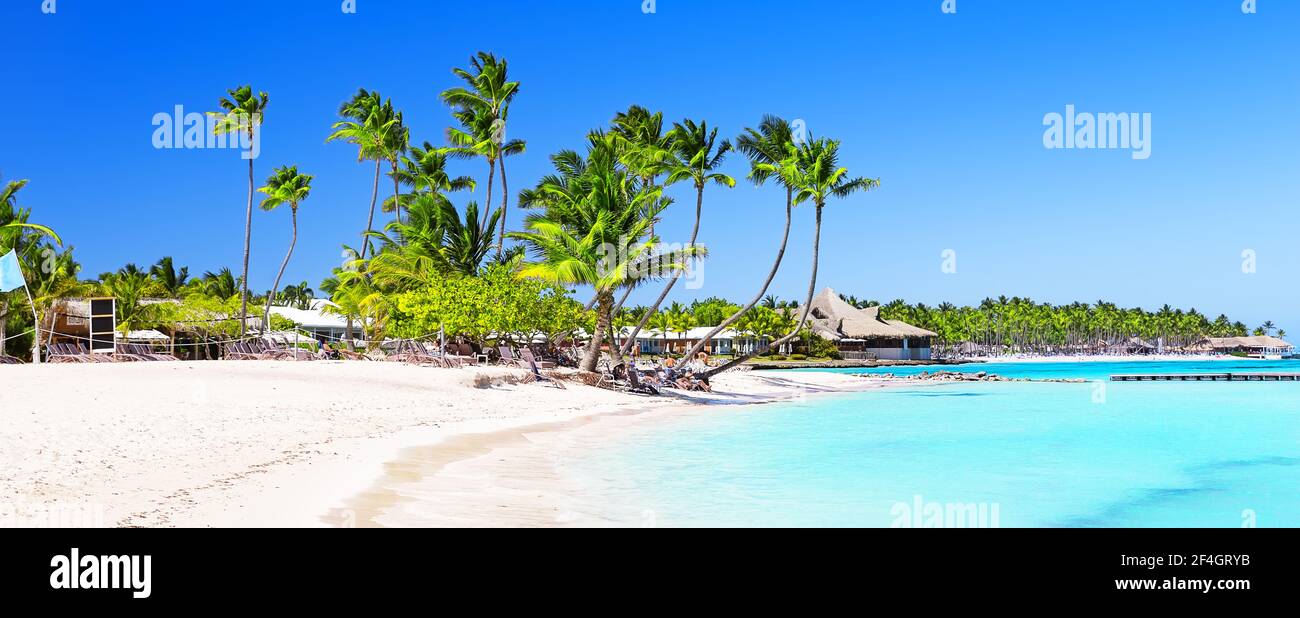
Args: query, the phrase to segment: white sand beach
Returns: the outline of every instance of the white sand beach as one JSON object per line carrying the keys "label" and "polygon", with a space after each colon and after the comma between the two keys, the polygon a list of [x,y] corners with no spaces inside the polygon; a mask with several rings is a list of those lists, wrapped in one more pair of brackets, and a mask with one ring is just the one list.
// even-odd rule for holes
{"label": "white sand beach", "polygon": [[[0,526],[74,525],[216,527],[245,526],[341,526],[462,525],[495,526],[600,525],[565,515],[544,485],[554,478],[534,450],[517,449],[588,424],[593,417],[623,419],[670,415],[672,411],[709,404],[760,403],[821,393],[880,388],[884,382],[836,374],[738,372],[716,378],[714,395],[643,398],[572,384],[566,391],[538,384],[520,384],[524,372],[505,368],[442,369],[376,362],[246,362],[82,364],[0,367]],[[441,472],[444,480],[420,486],[435,495],[416,500],[392,490],[392,479],[433,477]],[[465,475],[484,455],[510,464],[510,474]],[[392,506],[420,504],[427,512],[414,516]]]}

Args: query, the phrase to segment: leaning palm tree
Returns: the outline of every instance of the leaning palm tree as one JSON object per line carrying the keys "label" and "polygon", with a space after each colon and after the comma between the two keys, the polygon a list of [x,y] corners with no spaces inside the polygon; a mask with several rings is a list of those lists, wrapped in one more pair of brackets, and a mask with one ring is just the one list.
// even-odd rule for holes
{"label": "leaning palm tree", "polygon": [[[689,180],[695,189],[697,199],[694,223],[688,246],[695,247],[702,213],[704,191],[709,182],[732,189],[736,181],[730,176],[716,171],[733,147],[728,140],[717,141],[717,129],[709,129],[706,122],[697,123],[689,119],[675,125],[669,134],[671,141],[671,158],[667,163],[667,175],[666,184],[670,185]],[[629,352],[639,332],[664,301],[685,269],[677,269],[669,279],[662,292],[638,325],[633,329],[622,350],[624,354]]]}
{"label": "leaning palm tree", "polygon": [[263,333],[269,331],[271,306],[279,288],[280,282],[293,254],[298,234],[297,217],[299,207],[310,195],[313,176],[299,173],[297,166],[275,168],[265,185],[258,191],[268,196],[259,204],[263,210],[269,212],[287,203],[291,209],[292,236],[288,251],[276,277],[265,304],[263,320]]}
{"label": "leaning palm tree", "polygon": [[688,260],[705,254],[703,248],[690,247],[665,254],[657,254],[657,239],[648,234],[649,226],[669,202],[662,195],[662,188],[643,186],[638,178],[619,165],[611,140],[595,132],[590,138],[591,148],[581,165],[575,165],[575,156],[566,152],[551,158],[560,175],[544,178],[537,188],[528,193],[530,206],[545,209],[528,217],[525,231],[509,234],[529,248],[533,259],[521,267],[520,275],[565,285],[591,285],[595,292],[596,325],[579,368],[585,371],[595,371],[602,343],[612,332],[614,292],[643,278],[654,276],[646,264],[662,262],[681,268]]}
{"label": "leaning palm tree", "polygon": [[241,338],[247,331],[248,277],[250,254],[253,199],[255,188],[254,172],[253,141],[264,119],[264,114],[269,102],[268,94],[264,91],[255,96],[250,86],[246,85],[228,92],[229,98],[220,98],[219,105],[223,111],[210,113],[217,119],[214,125],[214,133],[220,135],[235,135],[246,134],[249,141],[250,152],[245,154],[248,159],[248,192],[241,286]]}
{"label": "leaning palm tree", "polygon": [[838,165],[839,141],[827,139],[814,139],[810,134],[807,140],[796,146],[791,147],[792,156],[782,161],[779,172],[795,191],[793,203],[797,205],[807,202],[814,204],[815,224],[812,251],[812,269],[806,298],[796,325],[785,336],[737,358],[726,364],[707,373],[706,377],[728,370],[772,348],[778,348],[798,336],[806,322],[816,288],[819,260],[820,238],[824,208],[830,198],[845,198],[857,192],[879,187],[879,179],[851,178],[847,169]]}
{"label": "leaning palm tree", "polygon": [[404,135],[406,130],[401,124],[400,114],[396,113],[389,102],[385,103],[377,92],[370,92],[363,88],[340,107],[339,113],[344,119],[332,125],[333,132],[326,141],[343,140],[358,147],[358,161],[375,160],[375,169],[369,213],[360,258],[364,260],[369,251],[369,237],[373,229],[374,214],[378,199],[379,181],[382,163],[386,160],[391,160],[394,145],[402,140],[395,135]]}
{"label": "leaning palm tree", "polygon": [[791,226],[794,188],[793,179],[783,174],[783,170],[795,168],[785,165],[794,154],[795,139],[792,126],[780,117],[769,115],[763,118],[757,129],[747,128],[742,136],[737,139],[736,146],[751,162],[750,180],[760,186],[770,179],[776,179],[785,190],[785,223],[781,240],[774,263],[760,289],[751,301],[715,327],[686,352],[682,358],[689,359],[702,350],[714,336],[734,323],[751,310],[761,301],[770,308],[775,309],[778,301],[775,296],[764,297],[781,266],[786,249]]}
{"label": "leaning palm tree", "polygon": [[[510,105],[520,89],[519,82],[508,81],[508,62],[487,52],[480,51],[470,59],[470,69],[453,68],[453,74],[465,82],[464,86],[450,88],[441,94],[442,101],[456,110],[453,114],[461,127],[448,129],[448,139],[452,145],[451,153],[461,157],[483,157],[489,165],[486,207],[483,213],[485,218],[491,210],[495,174],[499,161],[502,175],[502,213],[508,212],[508,197],[504,157],[524,152],[525,142],[518,140],[506,140],[505,133]],[[504,213],[498,249],[499,254],[504,240]]]}

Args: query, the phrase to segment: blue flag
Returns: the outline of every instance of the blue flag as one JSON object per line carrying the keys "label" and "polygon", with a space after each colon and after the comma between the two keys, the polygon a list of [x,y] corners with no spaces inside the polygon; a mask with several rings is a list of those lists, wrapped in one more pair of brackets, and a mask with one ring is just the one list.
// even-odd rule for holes
{"label": "blue flag", "polygon": [[26,284],[16,253],[12,250],[0,258],[0,292],[8,292],[25,286]]}

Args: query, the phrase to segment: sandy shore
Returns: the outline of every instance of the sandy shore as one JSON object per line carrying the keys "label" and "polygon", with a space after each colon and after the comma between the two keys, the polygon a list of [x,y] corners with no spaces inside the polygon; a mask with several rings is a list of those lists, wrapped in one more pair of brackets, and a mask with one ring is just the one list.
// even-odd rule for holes
{"label": "sandy shore", "polygon": [[[70,525],[220,527],[243,526],[529,525],[599,525],[554,502],[562,494],[538,441],[561,440],[597,419],[652,419],[710,404],[760,403],[824,393],[882,387],[881,381],[834,374],[738,372],[717,378],[713,395],[642,398],[576,385],[566,390],[519,382],[524,372],[497,368],[447,370],[386,363],[203,362],[0,367],[0,526]],[[511,462],[509,470],[475,468],[485,458]]]}

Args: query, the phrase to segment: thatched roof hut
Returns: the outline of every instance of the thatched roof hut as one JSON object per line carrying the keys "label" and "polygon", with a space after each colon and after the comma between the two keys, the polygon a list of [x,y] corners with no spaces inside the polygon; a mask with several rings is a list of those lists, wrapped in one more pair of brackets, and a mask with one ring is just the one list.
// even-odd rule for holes
{"label": "thatched roof hut", "polygon": [[823,337],[833,341],[886,339],[899,340],[913,338],[936,338],[936,333],[910,325],[898,320],[884,320],[879,315],[879,307],[857,308],[844,301],[833,289],[827,288],[814,298],[810,306],[810,323],[813,330]]}

